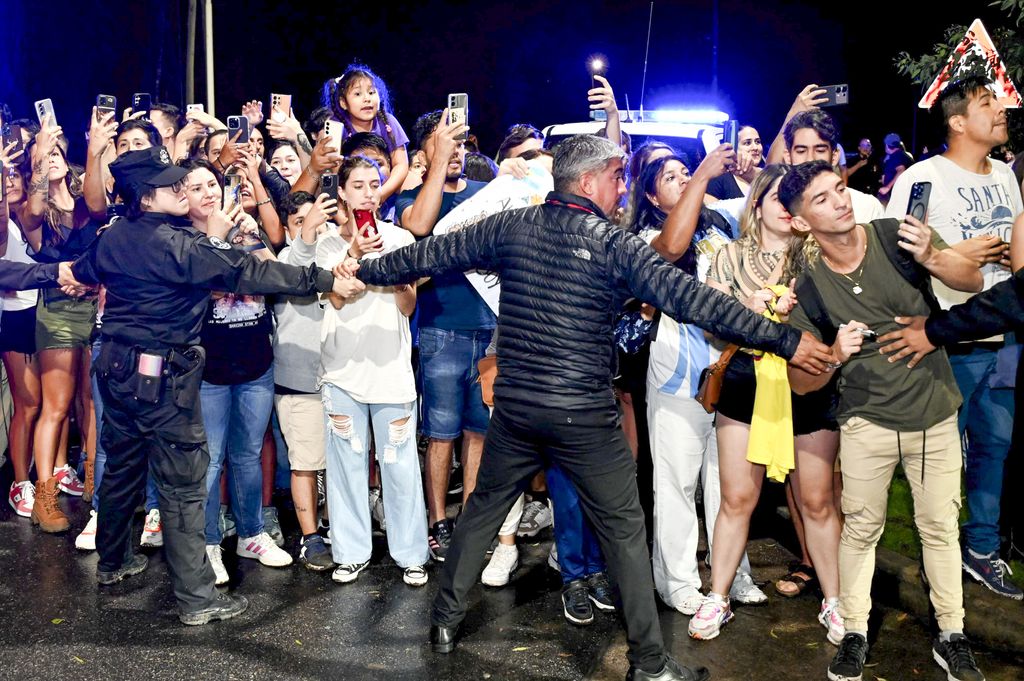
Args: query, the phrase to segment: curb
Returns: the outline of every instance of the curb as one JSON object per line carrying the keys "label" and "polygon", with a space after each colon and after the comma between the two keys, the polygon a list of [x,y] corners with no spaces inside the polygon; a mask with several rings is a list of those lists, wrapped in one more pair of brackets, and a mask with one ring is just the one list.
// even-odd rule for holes
{"label": "curb", "polygon": [[[966,615],[965,630],[971,640],[993,649],[1019,654],[1024,648],[1024,604],[992,593],[982,586],[965,577],[963,590]],[[930,623],[932,619],[931,606],[918,562],[888,549],[876,547],[876,577],[873,589],[873,596],[891,605],[895,605]]]}

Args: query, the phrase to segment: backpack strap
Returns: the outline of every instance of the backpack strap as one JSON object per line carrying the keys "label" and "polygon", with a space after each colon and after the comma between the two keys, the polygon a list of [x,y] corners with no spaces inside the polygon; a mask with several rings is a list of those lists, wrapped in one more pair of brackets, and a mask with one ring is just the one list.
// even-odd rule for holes
{"label": "backpack strap", "polygon": [[891,263],[905,280],[920,292],[931,312],[935,312],[941,309],[932,289],[930,272],[924,267],[915,261],[909,252],[899,247],[899,227],[901,223],[897,218],[880,218],[871,222],[884,252]]}
{"label": "backpack strap", "polygon": [[809,319],[819,330],[822,342],[830,346],[834,343],[839,329],[833,322],[827,311],[823,300],[817,287],[808,272],[804,271],[798,278],[795,288],[799,305],[807,315]]}

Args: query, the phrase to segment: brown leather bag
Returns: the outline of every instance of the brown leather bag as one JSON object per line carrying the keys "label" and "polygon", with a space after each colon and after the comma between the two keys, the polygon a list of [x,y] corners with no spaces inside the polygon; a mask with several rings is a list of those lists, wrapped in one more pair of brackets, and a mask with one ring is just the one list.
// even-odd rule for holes
{"label": "brown leather bag", "polygon": [[478,361],[478,366],[479,380],[481,387],[482,399],[485,405],[489,407],[494,407],[494,383],[497,376],[497,368],[496,355],[486,356]]}
{"label": "brown leather bag", "polygon": [[729,344],[723,351],[718,361],[708,367],[702,371],[697,394],[695,398],[704,408],[709,413],[713,413],[716,409],[720,396],[726,369],[733,356],[738,349],[737,344]]}

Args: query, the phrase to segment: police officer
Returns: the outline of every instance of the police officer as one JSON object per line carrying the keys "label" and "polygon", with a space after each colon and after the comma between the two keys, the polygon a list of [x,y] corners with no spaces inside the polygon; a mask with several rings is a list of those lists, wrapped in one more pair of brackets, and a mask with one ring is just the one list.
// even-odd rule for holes
{"label": "police officer", "polygon": [[[301,268],[258,259],[232,248],[220,238],[203,236],[186,220],[187,202],[183,187],[187,170],[172,165],[166,148],[160,146],[124,154],[109,166],[126,206],[126,218],[115,220],[73,266],[74,275],[83,283],[106,285],[101,352],[94,366],[105,405],[101,435],[108,460],[101,485],[97,536],[99,584],[109,585],[147,569],[147,558],[134,553],[130,534],[132,517],[143,496],[148,471],[156,482],[164,535],[164,547],[181,621],[192,626],[235,616],[247,609],[246,598],[218,593],[205,550],[205,479],[209,458],[198,396],[205,362],[198,334],[213,290],[268,294],[307,295],[315,291],[332,291],[346,297],[363,288],[315,267]],[[226,220],[222,212],[213,217]]]}

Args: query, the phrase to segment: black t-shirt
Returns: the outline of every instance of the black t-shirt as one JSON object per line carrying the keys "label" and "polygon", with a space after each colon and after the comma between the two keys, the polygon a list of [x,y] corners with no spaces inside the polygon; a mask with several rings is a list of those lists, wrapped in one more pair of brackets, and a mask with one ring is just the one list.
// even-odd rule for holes
{"label": "black t-shirt", "polygon": [[873,196],[878,192],[880,179],[883,171],[879,157],[873,154],[854,172],[853,167],[862,160],[859,154],[848,155],[847,164],[848,174],[848,186],[859,191]]}
{"label": "black t-shirt", "polygon": [[726,173],[715,178],[710,181],[707,188],[706,193],[720,200],[739,198],[745,197],[734,176],[730,173]]}
{"label": "black t-shirt", "polygon": [[207,352],[203,380],[216,385],[235,385],[252,381],[260,377],[270,369],[273,360],[272,341],[273,327],[269,308],[263,296],[241,295],[230,293],[213,293],[201,331],[201,344]]}

